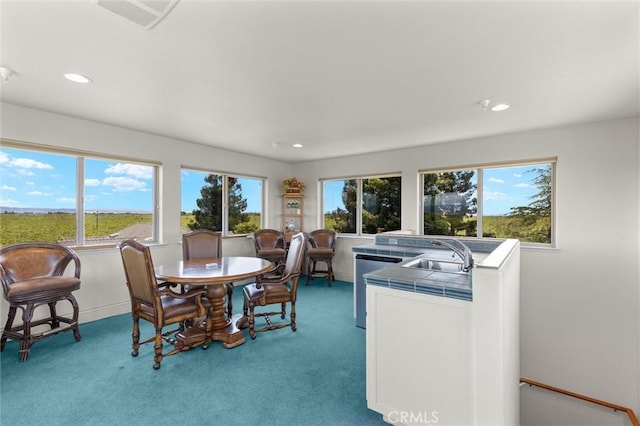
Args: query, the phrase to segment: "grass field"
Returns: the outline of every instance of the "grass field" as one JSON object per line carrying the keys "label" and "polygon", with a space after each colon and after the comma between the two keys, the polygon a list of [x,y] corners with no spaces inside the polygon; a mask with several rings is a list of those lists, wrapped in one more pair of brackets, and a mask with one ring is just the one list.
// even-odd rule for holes
{"label": "grass field", "polygon": [[[76,215],[63,213],[38,214],[24,213],[1,213],[0,218],[0,225],[1,231],[0,243],[4,245],[28,241],[58,242],[63,239],[76,237]],[[150,223],[152,219],[152,214],[136,214],[126,213],[122,214],[110,213],[102,214],[85,214],[85,237],[92,237],[108,236],[137,223]]]}
{"label": "grass field", "polygon": [[[76,215],[64,213],[37,214],[31,213],[0,213],[0,226],[1,232],[0,245],[6,245],[20,242],[33,241],[51,242],[55,243],[65,239],[75,238],[76,232]],[[98,214],[85,214],[85,238],[106,237],[119,232],[132,225],[152,222],[152,214],[112,213],[102,213]],[[190,214],[181,215],[181,228],[188,230],[189,224],[194,222],[194,215]],[[251,228],[260,229],[260,216],[255,214],[249,214],[249,224]]]}

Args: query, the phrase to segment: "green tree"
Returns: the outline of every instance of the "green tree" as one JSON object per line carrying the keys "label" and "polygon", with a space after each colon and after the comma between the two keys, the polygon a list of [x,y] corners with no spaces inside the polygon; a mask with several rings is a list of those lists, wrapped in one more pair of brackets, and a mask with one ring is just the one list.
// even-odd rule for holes
{"label": "green tree", "polygon": [[507,216],[514,219],[509,222],[509,229],[505,232],[513,238],[517,238],[525,241],[547,243],[551,243],[551,218],[552,196],[552,184],[551,167],[547,166],[528,170],[527,172],[536,174],[532,181],[534,185],[538,188],[538,192],[529,198],[533,201],[526,206],[521,206],[513,207]]}
{"label": "green tree", "polygon": [[[383,178],[362,179],[362,233],[373,234],[389,230],[395,230],[400,229],[401,189],[401,177],[387,177]],[[357,180],[353,179],[344,181],[342,196],[344,208],[339,207],[325,216],[325,226],[343,233],[356,233],[357,205]]]}
{"label": "green tree", "polygon": [[389,177],[387,178],[372,178],[363,180],[363,233],[372,234],[386,231],[397,230],[401,228],[401,177]]}
{"label": "green tree", "polygon": [[[223,179],[221,175],[208,174],[204,180],[207,185],[203,186],[200,191],[202,197],[196,200],[197,209],[193,210],[194,222],[189,224],[190,230],[201,229],[208,229],[216,231],[222,231],[222,208],[223,204],[222,200],[223,190],[222,192]],[[247,207],[247,200],[242,197],[242,189],[236,178],[228,177],[228,191],[229,209],[228,213],[229,229],[237,233],[235,228],[242,228],[242,231],[246,231],[247,227],[245,223],[250,221],[248,214],[244,213]]]}
{"label": "green tree", "polygon": [[332,229],[339,233],[355,233],[355,226],[353,216],[353,214],[351,214],[346,210],[339,207],[334,210],[335,211],[330,212],[325,215],[325,227],[328,229]]}
{"label": "green tree", "polygon": [[341,196],[344,208],[338,206],[335,210],[325,214],[325,228],[332,229],[339,233],[356,233],[356,216],[357,184],[357,180],[352,179],[350,180],[345,180]]}
{"label": "green tree", "polygon": [[[244,232],[238,232],[236,229],[239,225],[244,224],[250,221],[249,215],[245,211],[248,204],[246,198],[242,198],[242,189],[240,184],[236,178],[228,177],[228,213],[229,229],[236,233],[246,233]],[[247,228],[244,226],[243,230]]]}
{"label": "green tree", "polygon": [[477,221],[468,219],[477,212],[477,200],[475,196],[477,189],[477,184],[472,181],[476,170],[435,173],[424,174],[424,233],[434,235],[458,235],[463,232],[467,236],[476,235]]}
{"label": "green tree", "polygon": [[551,184],[552,180],[551,175],[551,169],[549,165],[545,167],[532,169],[527,171],[527,173],[536,173],[536,175],[533,179],[533,184],[538,188],[538,192],[535,195],[531,196],[532,202],[526,206],[512,207],[509,216],[523,216],[527,215],[546,216],[551,216],[552,189]]}
{"label": "green tree", "polygon": [[203,229],[209,229],[215,231],[222,231],[222,176],[218,175],[210,174],[203,179],[207,185],[203,186],[200,191],[201,197],[196,200],[197,209],[193,210],[194,222],[189,224],[190,230]]}

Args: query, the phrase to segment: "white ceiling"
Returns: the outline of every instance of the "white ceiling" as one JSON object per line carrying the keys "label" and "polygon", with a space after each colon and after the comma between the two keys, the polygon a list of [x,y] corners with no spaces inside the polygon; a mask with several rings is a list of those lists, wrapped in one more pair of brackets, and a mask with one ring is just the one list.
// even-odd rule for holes
{"label": "white ceiling", "polygon": [[[2,0],[0,65],[13,69],[18,74],[2,85],[2,101],[261,156],[292,161],[300,161],[384,150],[529,129],[639,115],[639,1],[500,1],[201,1],[183,0],[153,30],[144,29],[98,6],[95,0],[56,1]],[[511,109],[498,113],[483,112],[477,102],[484,98],[511,103]],[[62,74],[72,71],[91,76],[93,84],[81,86],[64,80]],[[292,143],[305,144],[302,149],[291,148]]]}

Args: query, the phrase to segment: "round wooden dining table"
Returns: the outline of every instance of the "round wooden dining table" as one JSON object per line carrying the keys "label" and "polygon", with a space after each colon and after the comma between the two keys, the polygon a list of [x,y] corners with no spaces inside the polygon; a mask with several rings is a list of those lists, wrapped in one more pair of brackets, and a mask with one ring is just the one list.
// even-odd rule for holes
{"label": "round wooden dining table", "polygon": [[245,342],[243,334],[236,324],[243,314],[237,314],[230,317],[226,316],[225,301],[227,294],[227,284],[245,280],[256,277],[272,270],[274,265],[267,260],[255,257],[243,257],[231,256],[216,258],[206,258],[176,261],[160,265],[155,268],[156,278],[161,281],[207,287],[207,295],[210,305],[206,318],[176,335],[176,347],[183,350],[202,344],[207,347],[211,340],[220,340],[225,348],[232,348]]}

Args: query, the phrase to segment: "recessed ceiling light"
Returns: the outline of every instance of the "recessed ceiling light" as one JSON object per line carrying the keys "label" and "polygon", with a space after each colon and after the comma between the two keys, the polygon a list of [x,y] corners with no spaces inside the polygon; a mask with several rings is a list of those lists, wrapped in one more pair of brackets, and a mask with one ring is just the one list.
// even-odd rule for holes
{"label": "recessed ceiling light", "polygon": [[302,144],[296,143],[292,145],[295,148],[302,148],[303,146]]}
{"label": "recessed ceiling light", "polygon": [[497,104],[492,107],[491,106],[491,111],[497,112],[506,110],[510,108],[510,105],[502,103],[498,104]]}
{"label": "recessed ceiling light", "polygon": [[91,83],[92,81],[90,78],[80,74],[74,73],[67,73],[63,76],[67,79],[73,82],[84,84]]}
{"label": "recessed ceiling light", "polygon": [[7,83],[10,78],[16,74],[13,70],[7,67],[0,67],[0,78],[1,76],[3,83]]}
{"label": "recessed ceiling light", "polygon": [[491,111],[496,112],[503,111],[510,108],[510,105],[509,105],[505,103],[499,103],[492,105],[492,101],[489,99],[484,99],[478,102],[484,111]]}

